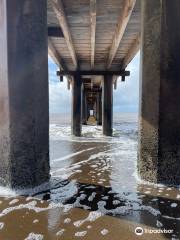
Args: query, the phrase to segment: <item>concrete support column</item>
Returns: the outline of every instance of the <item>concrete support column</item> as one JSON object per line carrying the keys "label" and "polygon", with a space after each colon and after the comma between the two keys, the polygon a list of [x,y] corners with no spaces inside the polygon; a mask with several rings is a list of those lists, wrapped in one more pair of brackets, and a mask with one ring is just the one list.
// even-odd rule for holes
{"label": "concrete support column", "polygon": [[103,134],[107,136],[111,136],[112,134],[113,116],[113,76],[109,75],[105,75],[103,81],[103,85],[102,102],[102,114],[103,120],[102,118],[103,125]]}
{"label": "concrete support column", "polygon": [[93,114],[95,119],[97,120],[97,107],[96,102],[95,100],[93,107]]}
{"label": "concrete support column", "polygon": [[90,107],[88,103],[87,104],[87,122],[90,116]]}
{"label": "concrete support column", "polygon": [[97,125],[102,125],[102,92],[99,92],[97,95]]}
{"label": "concrete support column", "polygon": [[0,184],[14,188],[18,188],[33,187],[41,184],[45,182],[49,179],[49,120],[48,105],[49,101],[48,96],[48,61],[47,38],[47,10],[46,1],[12,0],[2,0],[0,3]]}
{"label": "concrete support column", "polygon": [[82,107],[81,105],[82,109],[82,124],[85,125],[87,124],[87,102],[85,90],[83,85],[82,87]]}
{"label": "concrete support column", "polygon": [[77,136],[81,136],[81,130],[82,126],[81,121],[82,123],[81,103],[81,89],[82,81],[81,77],[77,71],[76,75],[74,75],[72,86],[72,135]]}
{"label": "concrete support column", "polygon": [[180,16],[179,12],[180,6],[180,0],[175,0],[171,1],[167,0],[142,0],[142,27],[141,72],[141,99],[140,120],[139,147],[138,170],[141,178],[155,183],[180,184],[180,111],[179,107],[180,101],[180,27]]}

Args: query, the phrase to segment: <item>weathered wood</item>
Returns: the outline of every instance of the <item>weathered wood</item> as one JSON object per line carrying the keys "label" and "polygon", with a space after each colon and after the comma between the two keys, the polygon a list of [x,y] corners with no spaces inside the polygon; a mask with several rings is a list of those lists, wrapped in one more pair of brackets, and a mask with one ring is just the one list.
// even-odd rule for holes
{"label": "weathered wood", "polygon": [[130,63],[133,58],[137,53],[139,51],[140,45],[140,35],[139,33],[136,39],[131,47],[128,52],[124,60],[123,59],[122,67],[120,68],[124,69],[126,68],[129,63]]}
{"label": "weathered wood", "polygon": [[48,37],[58,37],[63,38],[64,36],[64,35],[61,28],[59,27],[48,27]]}
{"label": "weathered wood", "polygon": [[90,18],[91,22],[91,69],[94,69],[95,55],[95,47],[96,31],[96,0],[90,0],[90,16],[91,20]]}
{"label": "weathered wood", "polygon": [[111,66],[113,60],[117,52],[120,43],[124,33],[126,29],[126,27],[128,23],[132,12],[136,2],[136,0],[124,0],[124,4],[123,7],[118,23],[113,39],[113,40],[109,53],[107,64],[107,66],[108,70]]}
{"label": "weathered wood", "polygon": [[[93,70],[95,71],[78,71],[78,73],[82,76],[105,76],[103,75],[108,76],[106,75],[113,76],[128,76],[130,75],[130,71],[120,70],[122,71],[99,71]],[[57,71],[57,76],[66,76],[68,75],[73,76],[77,74],[77,71]]]}
{"label": "weathered wood", "polygon": [[78,62],[74,47],[72,38],[71,33],[69,29],[69,28],[66,16],[63,5],[62,0],[51,0],[52,6],[56,15],[62,30],[70,53],[74,64],[77,69],[78,67]]}
{"label": "weathered wood", "polygon": [[60,55],[57,51],[53,45],[52,41],[49,39],[48,40],[48,52],[49,54],[57,65],[58,65],[60,69],[64,70],[68,70],[67,69]]}
{"label": "weathered wood", "polygon": [[[91,70],[91,28],[90,5],[90,0],[80,0],[76,1],[72,0],[62,0],[64,8],[68,22],[68,26],[72,37],[76,55],[78,58],[79,69],[84,70]],[[119,16],[122,11],[124,0],[115,0],[111,1],[104,0],[100,1],[96,1],[96,24],[95,41],[94,70],[105,70],[107,66],[107,59],[119,18]],[[119,70],[123,61],[137,36],[140,31],[140,0],[136,0],[136,3],[130,18],[116,54],[109,70]],[[68,49],[67,44],[64,38],[58,38],[53,37],[52,41],[57,51],[60,55],[66,64],[69,70],[76,70],[74,65],[72,61],[72,58]],[[59,22],[57,19],[53,9],[51,5],[52,0],[48,0],[49,4],[48,13],[48,25],[56,27],[59,26]]]}

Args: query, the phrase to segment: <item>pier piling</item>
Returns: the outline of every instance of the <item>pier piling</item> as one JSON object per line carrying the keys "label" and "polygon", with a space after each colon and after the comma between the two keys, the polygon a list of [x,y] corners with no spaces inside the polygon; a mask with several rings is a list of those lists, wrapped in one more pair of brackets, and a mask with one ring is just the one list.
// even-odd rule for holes
{"label": "pier piling", "polygon": [[103,119],[102,117],[103,134],[107,136],[112,136],[112,132],[113,116],[113,76],[111,75],[105,75],[103,81],[103,85],[102,90],[103,88],[102,97],[102,113]]}
{"label": "pier piling", "polygon": [[22,1],[16,0],[11,1],[9,0],[0,2],[0,184],[14,188],[27,188],[39,185],[49,180],[49,113],[48,84],[48,59],[47,36],[47,1],[32,1],[26,0]]}
{"label": "pier piling", "polygon": [[141,99],[139,143],[139,152],[138,167],[139,173],[142,179],[155,183],[176,184],[180,184],[180,113],[179,109],[180,97],[180,44],[180,13],[179,15],[180,3],[178,0],[170,1],[166,0],[162,1],[158,0],[141,0],[142,9],[142,28],[141,69]]}
{"label": "pier piling", "polygon": [[75,136],[81,136],[82,120],[82,113],[81,106],[82,102],[81,101],[82,95],[81,90],[82,92],[82,81],[81,76],[78,72],[74,75],[73,79],[72,88],[72,122],[71,120],[72,128],[72,134]]}

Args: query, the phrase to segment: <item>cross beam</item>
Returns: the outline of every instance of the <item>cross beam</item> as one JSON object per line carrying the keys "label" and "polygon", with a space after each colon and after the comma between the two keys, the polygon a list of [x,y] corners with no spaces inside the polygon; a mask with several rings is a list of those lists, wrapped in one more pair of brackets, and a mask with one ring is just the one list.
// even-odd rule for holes
{"label": "cross beam", "polygon": [[[108,76],[106,75],[115,76],[130,76],[130,71],[121,70],[119,71],[99,71],[96,70],[92,71],[78,71],[79,75],[84,76],[88,75],[91,76]],[[77,74],[77,71],[57,71],[57,76],[65,76],[70,75],[68,76],[73,76]]]}

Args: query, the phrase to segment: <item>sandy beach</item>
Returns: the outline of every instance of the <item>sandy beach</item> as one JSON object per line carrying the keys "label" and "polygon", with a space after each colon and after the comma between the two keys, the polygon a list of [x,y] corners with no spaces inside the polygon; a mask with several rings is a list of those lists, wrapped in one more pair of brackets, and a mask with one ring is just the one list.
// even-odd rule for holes
{"label": "sandy beach", "polygon": [[[171,186],[153,185],[144,183],[138,179],[136,166],[137,156],[137,142],[138,130],[137,117],[131,113],[131,115],[117,116],[114,121],[114,128],[113,137],[105,137],[101,135],[101,126],[83,126],[83,136],[80,138],[71,136],[71,130],[68,120],[59,116],[55,116],[51,117],[50,133],[51,167],[51,183],[46,189],[41,189],[31,197],[26,194],[22,196],[15,195],[6,189],[1,189],[2,196],[0,196],[0,239],[4,240],[43,239],[48,240],[61,239],[67,240],[78,239],[91,240],[95,239],[120,240],[119,236],[124,236],[120,239],[126,240],[133,239],[180,239],[180,215],[179,217],[180,207],[179,203],[180,195],[180,189]],[[136,227],[141,227],[144,232],[141,236],[135,234]]]}

